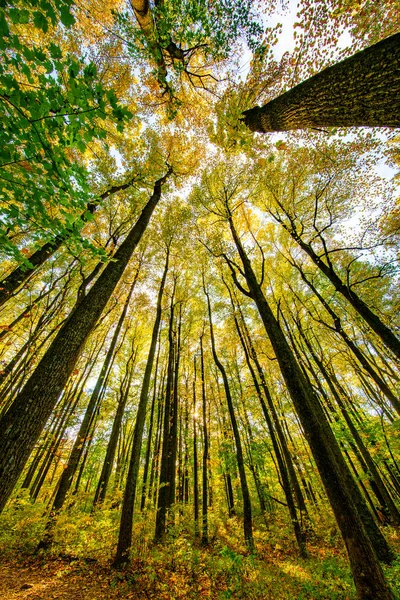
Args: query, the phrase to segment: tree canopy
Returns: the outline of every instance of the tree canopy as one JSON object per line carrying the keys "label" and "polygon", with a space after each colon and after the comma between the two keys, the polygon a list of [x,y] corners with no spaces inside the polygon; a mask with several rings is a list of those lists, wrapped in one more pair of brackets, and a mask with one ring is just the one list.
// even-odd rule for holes
{"label": "tree canopy", "polygon": [[[0,505],[5,526],[0,547],[17,547],[8,532],[26,527],[30,546],[38,552],[101,557],[147,584],[145,565],[157,561],[149,540],[171,550],[190,594],[211,569],[208,597],[280,597],[268,589],[265,562],[295,545],[299,558],[310,572],[299,584],[291,577],[283,597],[394,598],[398,588],[395,553],[400,516],[399,444],[400,384],[398,133],[385,126],[398,127],[400,6],[398,0],[303,0],[299,2],[186,0],[74,1],[20,0],[0,3],[0,250]],[[318,594],[318,559],[330,547],[341,557],[343,573]],[[99,545],[99,531],[109,528],[109,539]],[[159,598],[163,593],[161,578],[153,583]]]}

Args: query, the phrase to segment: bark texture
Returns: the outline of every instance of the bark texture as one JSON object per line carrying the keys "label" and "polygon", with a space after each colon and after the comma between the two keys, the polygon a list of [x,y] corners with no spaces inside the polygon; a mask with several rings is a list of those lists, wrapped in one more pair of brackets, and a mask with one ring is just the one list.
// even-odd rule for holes
{"label": "bark texture", "polygon": [[162,185],[171,172],[170,168],[166,175],[156,181],[152,195],[143,209],[136,223],[114,256],[114,261],[109,263],[87,295],[68,318],[56,336],[34,372],[7,412],[0,421],[0,429],[2,433],[0,444],[0,510],[3,509],[33,448],[54,408],[58,398],[74,368],[85,341],[100,317],[146,228],[153,212],[161,196]]}
{"label": "bark texture", "polygon": [[261,107],[257,106],[244,112],[243,122],[253,131],[262,132],[285,131],[303,128],[324,127],[379,126],[400,127],[400,32],[324,70]]}

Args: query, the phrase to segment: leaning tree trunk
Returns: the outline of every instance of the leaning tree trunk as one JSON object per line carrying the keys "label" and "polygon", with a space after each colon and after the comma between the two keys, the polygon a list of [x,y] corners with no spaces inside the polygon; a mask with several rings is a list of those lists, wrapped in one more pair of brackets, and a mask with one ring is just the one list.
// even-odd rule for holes
{"label": "leaning tree trunk", "polygon": [[333,329],[337,332],[344,342],[353,353],[361,365],[382,392],[391,403],[396,412],[400,415],[400,402],[398,398],[380,375],[378,371],[374,369],[364,354],[353,340],[349,338],[349,337],[343,328],[340,317],[336,314],[332,308],[315,287],[311,281],[309,281],[303,271],[298,266],[298,270],[303,280],[310,288],[320,301],[334,322],[334,327],[324,323],[328,328]]}
{"label": "leaning tree trunk", "polygon": [[145,369],[138,407],[134,432],[131,455],[125,490],[120,524],[118,545],[114,565],[118,566],[128,561],[129,557],[129,551],[132,539],[133,517],[142,442],[143,433],[146,415],[149,389],[162,313],[162,298],[168,270],[169,256],[169,248],[168,246],[166,261],[158,295],[156,310],[156,316],[153,328],[151,341]]}
{"label": "leaning tree trunk", "polygon": [[[93,214],[100,204],[97,203],[89,203],[84,211],[77,220],[65,233],[57,235],[53,239],[46,243],[27,258],[31,266],[22,265],[17,267],[6,277],[0,283],[0,306],[6,302],[35,272],[44,263],[57,251],[72,234],[76,230],[88,220],[87,213]],[[127,183],[111,187],[99,196],[100,200],[104,200],[111,195],[119,191],[125,190],[134,183],[134,179]]]}
{"label": "leaning tree trunk", "polygon": [[83,453],[85,443],[89,436],[89,431],[92,424],[94,416],[98,409],[106,382],[115,357],[115,351],[118,339],[125,320],[131,297],[139,274],[138,270],[132,284],[114,333],[109,347],[99,376],[90,398],[72,450],[66,466],[62,474],[53,506],[53,511],[59,511],[62,507],[69,491],[80,460]]}
{"label": "leaning tree trunk", "polygon": [[257,106],[243,113],[245,124],[253,131],[263,132],[284,131],[305,128],[367,126],[377,126],[400,127],[400,32],[332,66],[327,68],[261,107]]}
{"label": "leaning tree trunk", "polygon": [[2,434],[0,445],[0,511],[4,507],[42,430],[46,423],[68,378],[73,370],[85,341],[96,324],[121,277],[150,220],[151,216],[161,197],[162,186],[172,171],[170,167],[165,175],[155,182],[153,193],[143,209],[136,223],[114,256],[114,260],[108,264],[90,291],[65,322],[24,387],[0,422]]}
{"label": "leaning tree trunk", "polygon": [[[285,208],[280,201],[276,200],[279,207],[283,212],[287,219],[286,221],[270,209],[269,213],[287,232],[292,238],[309,257],[316,266],[329,280],[337,291],[350,303],[360,316],[380,338],[387,348],[389,348],[398,359],[400,359],[400,340],[394,333],[382,320],[378,314],[374,313],[356,292],[339,276],[332,263],[329,257],[329,253],[325,247],[323,256],[319,256],[312,246],[312,242],[306,242],[302,236],[302,231],[299,232],[293,217]],[[400,411],[399,401],[394,398],[394,406],[397,411]]]}
{"label": "leaning tree trunk", "polygon": [[390,591],[370,540],[365,530],[349,489],[350,484],[347,466],[321,406],[312,388],[307,382],[285,337],[264,295],[236,230],[231,215],[228,220],[232,236],[243,266],[243,273],[249,288],[248,292],[239,284],[235,273],[235,283],[246,294],[252,298],[256,305],[273,348],[284,379],[305,433],[347,549],[358,598],[362,600],[373,600],[377,598],[384,600],[393,600],[394,596]]}

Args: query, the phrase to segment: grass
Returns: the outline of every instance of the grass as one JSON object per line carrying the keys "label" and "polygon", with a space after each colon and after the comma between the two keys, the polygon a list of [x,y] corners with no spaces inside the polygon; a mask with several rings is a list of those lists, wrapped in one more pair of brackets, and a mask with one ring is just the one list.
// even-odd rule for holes
{"label": "grass", "polygon": [[[223,522],[211,514],[210,529],[211,542],[206,549],[194,540],[190,515],[183,516],[170,531],[163,545],[154,545],[152,541],[154,514],[148,513],[136,522],[131,565],[123,572],[112,570],[110,565],[115,549],[119,520],[119,511],[106,509],[91,515],[72,507],[60,516],[55,531],[55,543],[48,553],[36,555],[35,548],[43,532],[46,519],[43,515],[43,506],[31,504],[28,498],[22,497],[0,518],[0,552],[12,569],[18,561],[44,568],[50,561],[61,560],[58,577],[68,577],[71,570],[84,581],[90,579],[99,583],[99,600],[104,596],[104,583],[113,598],[153,598],[171,600],[209,598],[215,600],[238,599],[255,600],[355,600],[355,592],[346,555],[333,523],[328,521],[316,523],[317,534],[309,544],[310,557],[304,560],[299,557],[288,524],[276,517],[267,529],[260,523],[255,532],[256,556],[247,553],[242,540],[242,524],[238,518]],[[400,558],[391,567],[385,567],[387,578],[400,599]],[[397,533],[387,528],[386,533],[392,546],[397,549],[400,545]]]}

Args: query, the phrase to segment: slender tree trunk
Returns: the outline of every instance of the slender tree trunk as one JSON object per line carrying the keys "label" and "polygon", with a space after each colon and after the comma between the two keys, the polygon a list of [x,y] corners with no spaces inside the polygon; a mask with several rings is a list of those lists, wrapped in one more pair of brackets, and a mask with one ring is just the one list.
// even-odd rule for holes
{"label": "slender tree trunk", "polygon": [[126,364],[126,371],[124,379],[121,386],[117,408],[103,464],[102,469],[96,490],[93,502],[93,508],[98,504],[104,502],[106,496],[108,485],[111,475],[115,457],[121,426],[126,404],[129,397],[130,388],[134,372],[135,355],[136,353],[132,343],[131,353]]}
{"label": "slender tree trunk", "polygon": [[207,546],[209,541],[208,536],[208,474],[209,452],[209,441],[207,423],[207,410],[206,397],[205,378],[204,361],[203,334],[200,338],[200,354],[201,376],[202,402],[202,414],[203,436],[202,476],[202,532],[201,541],[203,546]]}
{"label": "slender tree trunk", "polygon": [[196,356],[194,359],[194,369],[193,392],[193,499],[194,521],[194,530],[195,538],[199,538],[199,496],[198,473],[198,462],[197,439],[197,427],[196,404]]}
{"label": "slender tree trunk", "polygon": [[[220,419],[220,427],[223,438],[223,443],[219,445],[219,449],[220,459],[223,466],[223,476],[226,494],[229,518],[233,517],[236,513],[231,474],[230,471],[229,459],[227,453],[231,441],[229,437],[224,414],[222,401],[219,393],[219,389],[218,387],[219,405],[221,410]],[[218,380],[216,380],[217,388],[218,386]]]}
{"label": "slender tree trunk", "polygon": [[142,442],[151,377],[156,349],[162,313],[162,300],[165,283],[168,271],[169,257],[169,246],[168,246],[165,266],[159,289],[156,308],[156,316],[153,328],[150,346],[146,364],[137,412],[131,453],[122,509],[117,550],[114,562],[114,566],[119,566],[125,563],[129,560],[129,552],[132,540],[133,517],[140,460]]}
{"label": "slender tree trunk", "polygon": [[[280,449],[270,414],[263,398],[258,380],[250,361],[250,357],[238,323],[235,316],[237,328],[245,354],[246,362],[251,374],[267,425],[270,435],[278,466],[278,473],[280,473],[282,485],[294,532],[301,556],[308,557],[305,535],[300,525],[290,484],[289,474],[287,466],[288,462],[285,463],[281,449],[286,447],[287,453],[285,457],[292,465],[291,457],[287,448],[287,444],[285,439],[275,410],[273,406],[272,398],[268,389],[263,374],[262,379],[264,392],[267,398],[270,410],[273,408],[274,421],[279,430],[278,437],[282,444]],[[307,515],[304,499],[300,490],[298,490],[304,514]],[[293,474],[298,488],[297,478],[293,468]]]}
{"label": "slender tree trunk", "polygon": [[164,416],[162,436],[162,447],[160,467],[158,496],[155,532],[154,538],[157,543],[164,538],[166,527],[167,510],[170,505],[169,500],[169,489],[170,483],[169,479],[170,453],[170,434],[172,415],[171,405],[173,388],[174,372],[174,352],[175,348],[173,327],[174,315],[173,293],[171,300],[170,317],[168,333],[169,348],[167,374],[164,408]]}
{"label": "slender tree trunk", "polygon": [[[400,359],[400,341],[389,327],[384,324],[383,322],[353,290],[349,286],[344,283],[335,270],[327,254],[326,262],[316,254],[310,243],[306,243],[299,234],[293,219],[285,210],[281,204],[279,204],[280,208],[284,211],[289,220],[290,225],[279,219],[277,219],[289,234],[310,258],[314,263],[329,280],[337,291],[347,300],[388,348],[392,351],[397,358]],[[400,414],[400,402],[395,397],[396,409]],[[398,38],[400,41],[400,33]]]}
{"label": "slender tree trunk", "polygon": [[229,214],[228,220],[232,235],[243,266],[243,272],[250,291],[248,292],[239,284],[241,290],[248,294],[255,302],[278,361],[280,368],[314,457],[348,552],[358,597],[363,600],[372,600],[378,598],[385,600],[393,600],[393,595],[386,582],[380,565],[348,488],[349,482],[348,469],[332,432],[317,398],[309,387],[274,315],[266,300],[234,226],[232,218]]}
{"label": "slender tree trunk", "polygon": [[225,368],[219,360],[216,352],[210,301],[208,293],[204,290],[207,298],[211,341],[212,352],[215,363],[222,376],[233,433],[235,441],[237,461],[243,501],[243,517],[244,535],[245,541],[250,551],[254,552],[255,548],[254,544],[252,522],[252,512],[250,496],[246,477],[242,446],[238,427],[228,380]]}
{"label": "slender tree trunk", "polygon": [[[0,443],[0,510],[3,509],[33,448],[47,421],[67,380],[74,368],[84,343],[100,317],[146,228],[153,212],[161,197],[162,186],[171,172],[170,168],[166,175],[156,181],[153,192],[136,223],[115,254],[113,261],[109,263],[86,296],[67,320],[58,333],[32,375],[7,412],[0,421],[0,429],[3,434]],[[37,402],[39,396],[41,401]]]}
{"label": "slender tree trunk", "polygon": [[372,366],[364,354],[343,329],[339,316],[334,312],[332,308],[325,300],[312,283],[307,278],[301,269],[298,268],[303,279],[318,298],[333,320],[335,330],[340,336],[364,369],[373,380],[392,405],[395,411],[400,415],[400,402],[398,398],[379,374]]}
{"label": "slender tree trunk", "polygon": [[400,127],[400,34],[397,33],[324,70],[303,82],[261,107],[255,107],[244,112],[243,122],[253,131],[263,132],[284,131],[302,128],[369,126]]}
{"label": "slender tree trunk", "polygon": [[182,303],[179,306],[179,314],[177,326],[177,330],[175,343],[174,364],[174,377],[172,393],[172,398],[170,422],[170,437],[169,442],[170,448],[169,452],[168,475],[168,479],[170,483],[169,487],[168,502],[168,508],[174,504],[176,500],[176,469],[178,442],[178,424],[179,416],[178,411],[179,367],[180,363],[181,341],[182,309]]}
{"label": "slender tree trunk", "polygon": [[158,348],[155,367],[155,371],[153,381],[153,391],[151,409],[149,420],[149,427],[147,440],[145,462],[144,467],[142,491],[140,511],[143,512],[145,508],[148,490],[147,482],[150,465],[151,452],[153,432],[154,422],[154,416],[157,394],[157,384],[158,380],[157,376],[158,372],[159,359],[161,344],[160,340],[161,330],[158,337]]}

